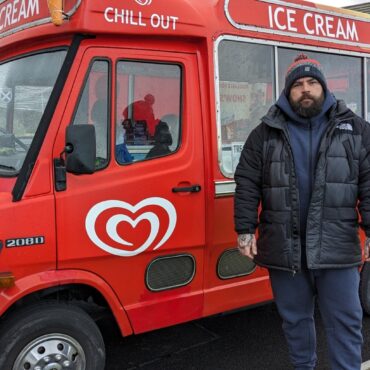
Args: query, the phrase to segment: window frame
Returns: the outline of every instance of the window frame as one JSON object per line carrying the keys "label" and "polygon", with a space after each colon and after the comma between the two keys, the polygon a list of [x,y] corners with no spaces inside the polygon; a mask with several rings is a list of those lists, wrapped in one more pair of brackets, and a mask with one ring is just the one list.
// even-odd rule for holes
{"label": "window frame", "polygon": [[274,86],[275,102],[281,91],[279,85],[279,71],[278,48],[297,49],[308,51],[317,52],[328,54],[333,54],[347,56],[352,56],[361,58],[362,73],[361,82],[363,94],[361,104],[362,102],[363,113],[362,117],[366,120],[370,119],[370,114],[368,114],[369,105],[368,98],[368,93],[370,86],[367,86],[367,81],[368,65],[370,65],[370,54],[337,49],[292,43],[288,43],[270,40],[230,35],[222,35],[215,40],[214,45],[214,65],[215,87],[216,126],[217,138],[217,146],[218,166],[221,173],[225,178],[232,179],[234,178],[234,173],[227,172],[223,166],[222,155],[222,143],[221,120],[221,106],[219,82],[220,84],[219,68],[220,64],[219,57],[219,46],[222,41],[233,41],[252,44],[268,45],[273,47],[274,59],[274,64],[273,68],[274,72],[274,78],[273,82]]}
{"label": "window frame", "polygon": [[73,126],[77,113],[88,79],[89,79],[93,64],[97,61],[108,62],[107,85],[108,92],[107,101],[107,160],[105,165],[100,167],[95,167],[95,172],[103,170],[108,167],[111,161],[111,140],[112,112],[111,108],[112,96],[112,60],[105,56],[94,56],[90,61],[80,88],[78,97],[75,103],[72,116],[69,124]]}
{"label": "window frame", "polygon": [[117,165],[122,166],[127,166],[167,157],[175,154],[179,152],[182,146],[183,135],[183,109],[185,93],[184,86],[185,72],[185,68],[183,63],[175,61],[168,61],[152,59],[152,58],[145,59],[121,57],[116,59],[114,65],[115,72],[114,76],[115,80],[114,103],[114,114],[115,118],[114,127],[114,138],[113,136],[114,148],[115,148],[117,142],[117,138],[116,125],[118,121],[118,95],[117,90],[118,64],[122,62],[137,63],[141,63],[161,65],[169,66],[168,65],[178,66],[180,70],[179,89],[180,94],[179,97],[179,122],[178,141],[177,146],[175,150],[169,154],[167,154],[150,158],[145,158],[138,160],[130,162],[124,162],[122,163],[118,162],[115,150],[114,151],[114,159]]}

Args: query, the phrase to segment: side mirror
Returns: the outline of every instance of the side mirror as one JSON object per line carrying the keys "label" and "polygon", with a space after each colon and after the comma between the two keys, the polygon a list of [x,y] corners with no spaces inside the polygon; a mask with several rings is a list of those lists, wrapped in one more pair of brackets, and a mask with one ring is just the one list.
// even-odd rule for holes
{"label": "side mirror", "polygon": [[86,124],[82,124],[78,125],[69,125],[66,130],[66,145],[65,149],[66,155],[66,171],[77,174],[91,174],[95,172],[96,148],[96,142],[95,129],[94,125]]}

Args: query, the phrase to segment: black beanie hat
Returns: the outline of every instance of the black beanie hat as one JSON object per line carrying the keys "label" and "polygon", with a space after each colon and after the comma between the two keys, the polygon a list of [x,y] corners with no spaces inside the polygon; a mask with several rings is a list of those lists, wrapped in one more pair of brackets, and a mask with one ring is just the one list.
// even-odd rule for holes
{"label": "black beanie hat", "polygon": [[285,85],[285,92],[286,96],[289,96],[291,87],[294,82],[298,79],[305,77],[310,77],[314,78],[319,81],[325,91],[327,88],[326,80],[323,73],[320,63],[314,59],[310,59],[307,55],[302,53],[297,56],[294,61],[289,67],[286,74]]}

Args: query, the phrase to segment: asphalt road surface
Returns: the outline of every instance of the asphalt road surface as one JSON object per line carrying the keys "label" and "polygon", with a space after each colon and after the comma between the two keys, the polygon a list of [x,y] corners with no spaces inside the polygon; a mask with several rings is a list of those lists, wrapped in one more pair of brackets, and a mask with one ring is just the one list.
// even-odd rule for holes
{"label": "asphalt road surface", "polygon": [[[101,325],[107,349],[107,361],[106,370],[144,369],[149,370],[272,370],[292,370],[288,358],[287,349],[281,329],[281,322],[276,310],[275,305],[271,303],[266,305],[246,310],[211,317],[139,335],[122,338],[117,330],[108,319]],[[318,315],[317,319],[318,355],[318,365],[317,370],[329,370],[327,359],[324,333]],[[370,317],[365,315],[363,329],[364,337],[363,362],[370,360]]]}

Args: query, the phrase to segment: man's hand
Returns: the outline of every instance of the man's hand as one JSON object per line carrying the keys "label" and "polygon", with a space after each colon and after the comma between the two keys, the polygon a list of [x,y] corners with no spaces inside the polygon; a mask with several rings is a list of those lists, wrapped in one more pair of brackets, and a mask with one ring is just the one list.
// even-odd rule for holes
{"label": "man's hand", "polygon": [[[254,256],[257,255],[257,248],[256,239],[254,234],[239,234],[238,237],[238,248],[241,254],[248,257],[254,260]],[[370,245],[370,240],[369,242],[369,247]]]}
{"label": "man's hand", "polygon": [[364,247],[364,255],[365,261],[369,262],[370,260],[370,238],[367,237],[365,240]]}

